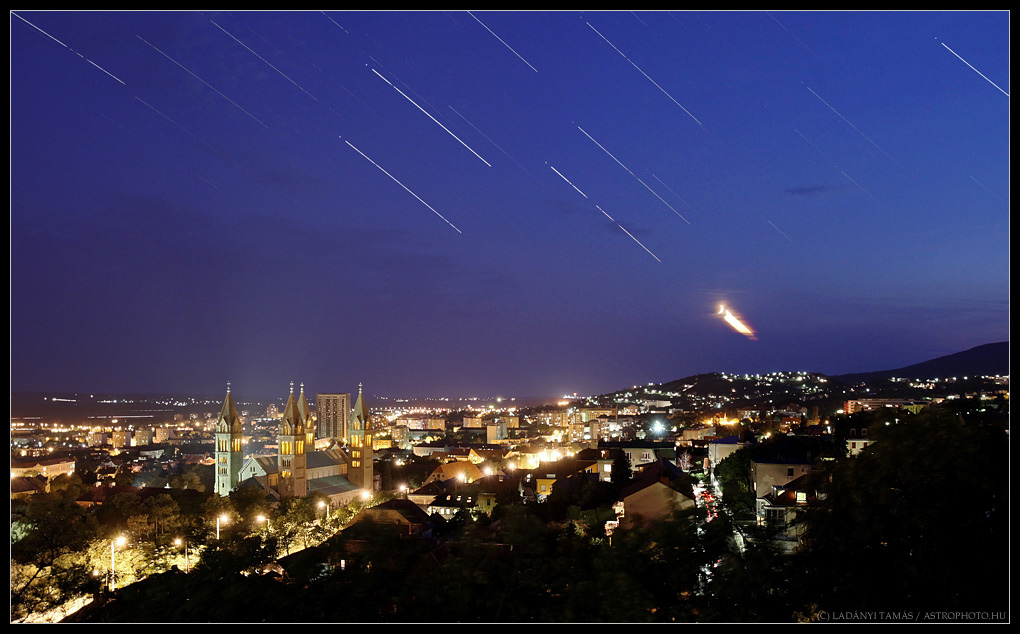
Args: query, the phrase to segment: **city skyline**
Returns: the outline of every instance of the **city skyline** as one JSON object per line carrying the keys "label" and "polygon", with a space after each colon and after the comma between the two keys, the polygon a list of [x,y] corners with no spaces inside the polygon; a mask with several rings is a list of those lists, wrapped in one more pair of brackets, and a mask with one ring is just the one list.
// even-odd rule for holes
{"label": "city skyline", "polygon": [[[284,394],[290,380],[317,392],[424,395],[597,393],[704,372],[808,371],[838,374],[896,368],[1008,338],[1009,12],[14,12],[11,16],[11,390],[216,393],[230,381],[237,394]],[[735,330],[727,311],[753,328],[753,338]]]}

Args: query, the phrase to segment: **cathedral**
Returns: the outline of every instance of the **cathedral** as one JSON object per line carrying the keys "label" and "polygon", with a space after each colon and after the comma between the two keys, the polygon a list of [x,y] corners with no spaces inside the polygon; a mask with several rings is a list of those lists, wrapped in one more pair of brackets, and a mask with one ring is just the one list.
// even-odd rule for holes
{"label": "cathedral", "polygon": [[351,417],[346,447],[341,444],[342,439],[335,439],[329,448],[320,451],[314,450],[315,420],[310,411],[302,383],[299,395],[295,397],[292,382],[289,397],[279,424],[277,455],[244,457],[243,449],[243,426],[228,385],[215,433],[215,492],[224,497],[239,486],[260,486],[274,501],[286,497],[304,497],[316,493],[324,495],[333,507],[346,504],[366,491],[375,491],[374,458],[369,412],[359,385],[359,392]]}

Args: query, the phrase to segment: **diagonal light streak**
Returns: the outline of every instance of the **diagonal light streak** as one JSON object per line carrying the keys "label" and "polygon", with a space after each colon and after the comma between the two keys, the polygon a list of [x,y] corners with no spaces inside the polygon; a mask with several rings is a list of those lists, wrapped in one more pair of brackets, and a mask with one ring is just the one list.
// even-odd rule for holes
{"label": "diagonal light streak", "polygon": [[575,185],[554,167],[550,165],[550,169],[551,169],[580,194],[586,199],[589,197],[583,192]]}
{"label": "diagonal light streak", "polygon": [[251,118],[268,129],[268,126],[231,99],[214,87],[152,44],[147,41],[139,35],[135,35],[142,41],[199,81],[215,92]]}
{"label": "diagonal light streak", "polygon": [[[661,263],[661,260],[617,221],[598,205],[593,203],[596,208],[640,246],[655,259]],[[551,169],[576,191],[585,198],[589,197],[554,167],[550,165]]]}
{"label": "diagonal light streak", "polygon": [[210,22],[230,37],[236,42],[253,54],[283,77],[289,81],[303,92],[317,102],[320,101],[279,69],[264,58],[214,21],[210,19]]}
{"label": "diagonal light streak", "polygon": [[827,102],[809,87],[805,87],[817,98],[852,128],[860,134],[860,135],[894,162],[897,162],[884,149],[879,146]]}
{"label": "diagonal light streak", "polygon": [[537,73],[538,71],[526,60],[511,47],[501,38],[469,11],[467,13],[473,18],[508,49],[512,52],[528,66]]}
{"label": "diagonal light streak", "polygon": [[1005,91],[993,82],[987,77],[979,71],[944,43],[939,42],[955,56],[962,61],[969,67],[1008,97],[1009,93]]}
{"label": "diagonal light streak", "polygon": [[466,148],[473,154],[489,167],[492,165],[479,155],[469,146],[430,114],[391,82],[384,77],[374,69],[370,70],[388,84],[402,96],[416,107]]}
{"label": "diagonal light streak", "polygon": [[683,198],[673,190],[654,174],[652,174],[653,178],[654,178],[664,187],[680,200],[689,208],[693,211],[695,211],[693,207]]}
{"label": "diagonal light streak", "polygon": [[853,179],[843,171],[841,169],[841,174],[849,180],[863,192],[871,198],[874,202],[881,204],[878,200],[874,198],[871,194]]}
{"label": "diagonal light streak", "polygon": [[607,213],[597,204],[594,204],[596,208],[612,221],[635,242],[657,261],[661,263],[661,260],[642,243],[618,222]]}
{"label": "diagonal light streak", "polygon": [[395,177],[362,152],[356,147],[348,141],[344,140],[346,144],[375,166],[435,214],[459,233],[463,232],[453,224],[406,186]]}
{"label": "diagonal light streak", "polygon": [[12,12],[11,14],[23,21],[62,46],[69,49],[71,48],[53,36],[16,13]]}
{"label": "diagonal light streak", "polygon": [[577,126],[579,130],[622,167],[634,178],[641,184],[665,205],[671,209],[675,214],[689,224],[689,221],[673,207],[660,196],[654,190],[638,177],[625,165],[597,141],[579,126]]}
{"label": "diagonal light streak", "polygon": [[765,217],[767,223],[769,224],[778,232],[789,241],[792,243],[794,242],[788,235],[776,226],[776,225],[766,218]]}
{"label": "diagonal light streak", "polygon": [[90,59],[79,53],[55,37],[14,12],[10,12],[13,15],[62,46],[73,52],[86,61],[98,69],[123,85],[126,85],[126,83]]}
{"label": "diagonal light streak", "polygon": [[654,85],[687,114],[698,123],[699,127],[704,125],[671,95],[649,76],[639,67],[589,23],[586,22],[587,25],[637,70]]}
{"label": "diagonal light streak", "polygon": [[498,144],[454,108],[448,105],[449,108],[476,131],[484,137],[519,167],[537,181],[538,179],[512,156]]}
{"label": "diagonal light streak", "polygon": [[123,85],[126,85],[126,83],[103,68],[90,59],[84,58],[89,63]]}

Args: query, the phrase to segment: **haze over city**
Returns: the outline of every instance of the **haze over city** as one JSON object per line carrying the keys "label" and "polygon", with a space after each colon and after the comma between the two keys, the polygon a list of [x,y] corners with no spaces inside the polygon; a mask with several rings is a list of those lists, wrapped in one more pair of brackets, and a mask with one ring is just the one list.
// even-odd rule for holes
{"label": "haze over city", "polygon": [[[315,392],[428,395],[596,393],[703,372],[800,370],[837,374],[900,367],[1009,337],[1009,12],[320,12],[112,12],[18,11],[11,14],[11,390],[221,393],[229,380],[236,395],[283,396],[292,380]],[[725,318],[727,309],[754,333],[750,338]]]}

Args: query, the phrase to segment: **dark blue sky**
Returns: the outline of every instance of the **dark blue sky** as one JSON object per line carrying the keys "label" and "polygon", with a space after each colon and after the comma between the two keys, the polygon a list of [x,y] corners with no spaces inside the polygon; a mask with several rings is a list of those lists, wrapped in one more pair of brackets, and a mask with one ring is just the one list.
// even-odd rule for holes
{"label": "dark blue sky", "polygon": [[[899,367],[1009,337],[1009,14],[1005,12],[549,12],[18,12],[11,13],[11,381],[13,390],[221,393],[229,379],[238,395],[283,395],[292,379],[312,392],[365,390],[391,396],[596,393],[703,372],[817,371],[834,374]],[[755,328],[756,341],[736,333],[717,312],[723,303]]]}

